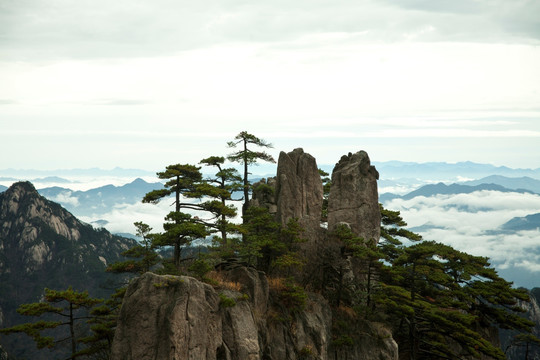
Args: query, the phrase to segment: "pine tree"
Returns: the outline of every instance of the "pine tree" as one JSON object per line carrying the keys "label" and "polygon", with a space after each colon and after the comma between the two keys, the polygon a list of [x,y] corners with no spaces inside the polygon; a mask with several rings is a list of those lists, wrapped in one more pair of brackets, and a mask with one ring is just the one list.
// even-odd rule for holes
{"label": "pine tree", "polygon": [[[529,332],[532,324],[518,314],[523,311],[518,306],[518,300],[527,300],[527,293],[522,290],[512,288],[512,284],[499,277],[486,258],[470,255],[456,250],[449,246],[432,241],[420,241],[421,237],[400,227],[406,225],[398,213],[382,209],[383,218],[382,237],[388,241],[381,248],[386,263],[380,270],[381,289],[376,298],[379,308],[392,319],[395,328],[394,335],[400,346],[401,355],[412,360],[425,359],[451,359],[469,356],[480,358],[482,354],[497,359],[505,359],[503,352],[488,341],[482,331],[491,327],[515,329]],[[400,240],[406,238],[414,241],[410,246],[403,246]]]}
{"label": "pine tree", "polygon": [[169,180],[164,184],[165,189],[154,190],[146,194],[142,201],[146,203],[157,203],[163,199],[171,196],[175,196],[175,211],[170,212],[165,219],[164,227],[165,233],[154,236],[153,243],[157,246],[173,246],[174,250],[173,257],[173,262],[176,272],[180,270],[181,253],[182,247],[188,244],[194,239],[204,237],[208,234],[206,230],[205,225],[197,221],[198,219],[190,214],[180,212],[183,209],[198,211],[205,210],[201,205],[193,202],[182,201],[182,197],[190,199],[203,197],[199,188],[202,184],[202,175],[199,167],[188,164],[167,165],[165,172],[158,172],[157,174],[160,179]]}
{"label": "pine tree", "polygon": [[249,171],[249,165],[255,164],[259,160],[275,163],[274,157],[263,151],[254,151],[247,147],[250,145],[266,148],[272,148],[272,145],[264,140],[257,137],[245,131],[241,131],[234,139],[234,140],[227,143],[229,148],[235,148],[239,145],[241,145],[242,149],[227,156],[228,160],[242,164],[244,166],[243,179],[243,183],[244,201],[242,209],[242,216],[245,217],[249,203],[249,196],[250,184],[248,179]]}
{"label": "pine tree", "polygon": [[87,346],[76,354],[79,356],[91,356],[93,359],[110,360],[112,344],[122,301],[126,291],[126,286],[118,289],[101,305],[91,309],[89,318],[87,322],[90,326],[91,334],[78,340]]}
{"label": "pine tree", "polygon": [[108,266],[106,270],[110,272],[120,273],[125,272],[142,274],[148,271],[150,271],[151,267],[158,263],[159,257],[155,250],[155,246],[153,240],[156,236],[155,234],[151,234],[152,228],[148,225],[142,222],[135,222],[134,224],[136,228],[136,235],[142,239],[141,243],[122,253],[122,255],[131,259],[129,260],[115,263]]}
{"label": "pine tree", "polygon": [[323,186],[323,197],[322,208],[321,221],[325,222],[327,221],[328,213],[328,199],[330,191],[331,183],[332,185],[331,180],[328,173],[321,169],[318,169],[319,173],[320,174]]}
{"label": "pine tree", "polygon": [[232,199],[232,193],[242,190],[243,186],[241,182],[242,180],[237,170],[233,168],[222,168],[226,158],[217,156],[213,156],[208,158],[203,159],[200,163],[209,166],[217,167],[218,171],[213,177],[205,180],[206,186],[199,190],[212,200],[208,201],[202,206],[208,211],[214,214],[215,223],[207,225],[217,230],[221,236],[219,242],[222,248],[227,247],[227,234],[232,231],[238,232],[237,228],[229,219],[236,217],[236,207],[227,204],[228,201],[239,201],[242,199]]}
{"label": "pine tree", "polygon": [[[9,328],[1,329],[0,332],[5,334],[16,333],[25,333],[33,339],[39,349],[46,348],[53,348],[63,341],[70,340],[71,350],[71,355],[69,359],[74,359],[77,357],[78,347],[80,340],[75,330],[77,324],[82,320],[87,320],[90,318],[87,313],[78,311],[84,309],[88,310],[100,303],[104,300],[90,297],[87,291],[81,292],[75,291],[70,286],[67,290],[59,291],[48,289],[46,287],[44,296],[45,302],[25,304],[20,305],[16,312],[23,315],[39,317],[46,314],[50,314],[60,318],[61,320],[50,321],[44,320],[17,325]],[[69,331],[69,336],[63,339],[55,339],[51,336],[41,334],[46,330],[58,328],[59,327],[68,327]]]}

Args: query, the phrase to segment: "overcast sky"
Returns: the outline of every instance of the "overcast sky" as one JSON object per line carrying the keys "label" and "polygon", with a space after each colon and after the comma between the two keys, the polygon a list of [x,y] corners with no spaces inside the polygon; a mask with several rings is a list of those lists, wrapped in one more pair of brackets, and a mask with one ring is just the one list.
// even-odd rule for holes
{"label": "overcast sky", "polygon": [[0,168],[37,169],[119,167],[158,170],[171,163],[195,163],[205,156],[227,154],[226,142],[244,129],[275,144],[274,155],[300,147],[315,156],[320,164],[333,164],[345,153],[366,150],[373,161],[473,161],[513,167],[540,168],[540,0],[336,0],[332,1],[152,0],[0,0]]}

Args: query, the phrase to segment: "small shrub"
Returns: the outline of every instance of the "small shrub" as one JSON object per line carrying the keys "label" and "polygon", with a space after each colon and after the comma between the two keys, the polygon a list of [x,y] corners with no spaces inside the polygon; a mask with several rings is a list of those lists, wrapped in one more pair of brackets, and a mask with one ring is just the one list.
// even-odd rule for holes
{"label": "small shrub", "polygon": [[236,301],[232,298],[230,298],[224,294],[222,293],[219,294],[220,300],[220,306],[224,307],[225,308],[232,307],[236,305]]}
{"label": "small shrub", "polygon": [[192,272],[197,279],[202,280],[205,278],[206,274],[210,272],[212,270],[212,266],[206,261],[201,259],[197,259],[192,263],[188,269],[191,273]]}
{"label": "small shrub", "polygon": [[159,283],[155,283],[152,285],[156,288],[163,288],[168,287],[171,285],[173,285],[178,284],[183,282],[183,280],[175,276],[165,276],[163,281],[157,282]]}
{"label": "small shrub", "polygon": [[351,336],[342,334],[342,335],[339,336],[332,340],[332,344],[336,347],[353,346],[354,344],[354,342]]}
{"label": "small shrub", "polygon": [[280,289],[278,295],[284,305],[292,311],[300,311],[305,308],[308,296],[303,287],[297,285],[292,282],[292,280],[287,280],[284,285],[279,285],[281,286],[275,288]]}
{"label": "small shrub", "polygon": [[250,297],[247,293],[243,293],[240,297],[237,298],[237,300],[242,301],[247,301],[251,298]]}
{"label": "small shrub", "polygon": [[314,353],[313,349],[310,345],[306,345],[299,351],[298,355],[299,359],[305,360],[312,359],[314,355]]}

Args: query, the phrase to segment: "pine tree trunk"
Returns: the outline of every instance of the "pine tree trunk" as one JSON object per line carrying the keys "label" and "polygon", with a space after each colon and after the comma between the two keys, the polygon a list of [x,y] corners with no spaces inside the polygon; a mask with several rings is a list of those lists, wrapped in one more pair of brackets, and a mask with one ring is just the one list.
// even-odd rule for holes
{"label": "pine tree trunk", "polygon": [[245,216],[247,211],[249,200],[249,192],[248,171],[248,154],[247,143],[245,139],[244,141],[244,180],[243,178],[244,186],[244,203],[242,209],[243,223],[245,223]]}

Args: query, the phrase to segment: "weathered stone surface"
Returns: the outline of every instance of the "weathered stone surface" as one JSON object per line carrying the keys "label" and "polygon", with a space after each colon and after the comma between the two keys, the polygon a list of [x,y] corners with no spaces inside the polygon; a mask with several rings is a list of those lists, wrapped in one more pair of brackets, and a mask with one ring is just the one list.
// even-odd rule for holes
{"label": "weathered stone surface", "polygon": [[354,154],[349,153],[348,155],[342,157],[335,167],[332,174],[332,185],[329,196],[328,215],[328,227],[330,231],[340,222],[344,222],[348,223],[355,234],[367,240],[371,240],[377,242],[380,236],[380,221],[381,219],[378,200],[377,180],[379,175],[374,166],[371,166],[369,157],[367,153],[362,150]]}
{"label": "weathered stone surface", "polygon": [[209,286],[189,277],[159,276],[151,273],[147,273],[131,283],[126,293],[121,310],[112,350],[112,359],[122,360],[169,359],[216,359],[217,350],[222,344],[222,336],[221,317],[219,311],[219,295]]}
{"label": "weathered stone surface", "polygon": [[354,346],[343,349],[332,349],[333,357],[329,358],[333,360],[344,359],[367,360],[398,360],[398,345],[392,337],[391,331],[382,324],[369,322],[365,321],[362,325],[362,336],[355,337],[355,342]]}
{"label": "weathered stone surface", "polygon": [[272,177],[267,179],[264,178],[257,182],[253,184],[253,191],[252,198],[250,201],[250,206],[257,207],[266,207],[272,215],[277,213],[277,205],[275,193],[276,191],[276,177]]}
{"label": "weathered stone surface", "polygon": [[278,159],[276,191],[277,207],[277,221],[284,225],[290,218],[298,218],[300,223],[305,227],[318,227],[320,222],[322,207],[323,190],[322,183],[315,158],[309,154],[304,152],[302,148],[298,148],[289,153],[281,152]]}
{"label": "weathered stone surface", "polygon": [[[264,330],[261,333],[261,337],[264,344],[264,359],[270,360],[293,359],[304,359],[302,358],[322,360],[330,359],[328,352],[331,341],[332,314],[327,302],[322,296],[315,294],[310,294],[306,308],[302,311],[293,313],[292,318],[284,322],[283,315],[279,309],[273,308],[267,316],[267,323]],[[310,356],[306,356],[308,352]]]}
{"label": "weathered stone surface", "polygon": [[226,272],[227,280],[242,284],[245,293],[248,294],[252,302],[254,311],[259,314],[264,314],[267,310],[269,298],[269,287],[266,275],[262,272],[251,268],[243,267],[236,267]]}
{"label": "weathered stone surface", "polygon": [[[265,275],[250,268],[237,269],[223,275],[229,280],[236,279],[242,286],[242,292],[225,289],[215,289],[191,277],[163,276],[147,273],[130,284],[123,302],[112,349],[112,360],[152,359],[251,360],[262,360],[303,359],[302,354],[309,354],[311,359],[325,360],[345,358],[393,360],[397,359],[397,347],[386,329],[370,324],[358,331],[359,343],[339,352],[332,348],[332,312],[326,300],[320,294],[310,294],[305,309],[291,313],[269,297]],[[236,300],[236,305],[229,307],[220,306],[220,294]],[[255,294],[245,301],[243,293]]]}

